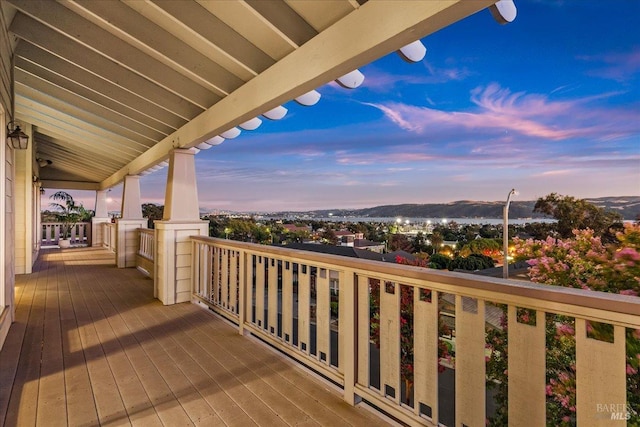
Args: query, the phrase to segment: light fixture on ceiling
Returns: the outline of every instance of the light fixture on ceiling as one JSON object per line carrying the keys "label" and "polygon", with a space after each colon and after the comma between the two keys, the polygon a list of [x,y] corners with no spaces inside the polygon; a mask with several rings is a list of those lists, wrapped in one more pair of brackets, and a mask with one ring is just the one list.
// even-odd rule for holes
{"label": "light fixture on ceiling", "polygon": [[350,89],[354,89],[358,87],[364,82],[365,76],[357,69],[351,72],[350,72],[335,80],[339,85],[345,88]]}
{"label": "light fixture on ceiling", "polygon": [[315,90],[312,90],[296,98],[295,99],[296,102],[301,105],[306,106],[312,106],[316,104],[320,99],[321,98],[321,94]]}
{"label": "light fixture on ceiling", "polygon": [[420,40],[417,40],[399,49],[397,52],[404,60],[411,63],[415,63],[419,62],[423,60],[426,54],[426,48]]}
{"label": "light fixture on ceiling", "polygon": [[13,149],[22,150],[26,150],[28,145],[28,141],[29,137],[21,130],[19,125],[18,125],[12,121],[10,121],[7,126],[7,140],[10,144]]}
{"label": "light fixture on ceiling", "polygon": [[262,115],[268,119],[273,120],[279,120],[283,118],[287,113],[288,112],[287,108],[286,108],[282,106],[278,106],[274,108],[262,114]]}
{"label": "light fixture on ceiling", "polygon": [[47,159],[37,158],[36,160],[38,164],[41,168],[48,166],[52,164],[52,161]]}
{"label": "light fixture on ceiling", "polygon": [[248,131],[255,130],[262,124],[262,120],[258,117],[254,117],[254,118],[242,123],[238,125],[241,129],[248,130]]}
{"label": "light fixture on ceiling", "polygon": [[517,8],[513,0],[500,0],[493,5],[489,7],[489,9],[494,19],[500,24],[505,24],[510,23],[514,21],[517,15]]}
{"label": "light fixture on ceiling", "polygon": [[211,146],[215,146],[219,145],[226,140],[222,137],[218,135],[217,135],[205,141],[205,143],[206,143]]}
{"label": "light fixture on ceiling", "polygon": [[220,136],[224,138],[225,139],[233,139],[239,136],[241,132],[241,130],[236,127],[234,127],[220,134]]}

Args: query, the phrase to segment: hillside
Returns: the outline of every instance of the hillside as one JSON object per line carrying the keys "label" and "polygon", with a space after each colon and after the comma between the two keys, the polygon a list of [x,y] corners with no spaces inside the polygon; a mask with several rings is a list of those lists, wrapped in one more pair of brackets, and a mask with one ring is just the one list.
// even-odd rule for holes
{"label": "hillside", "polygon": [[[488,202],[476,201],[457,201],[444,204],[411,204],[385,205],[361,209],[335,209],[319,210],[303,213],[299,212],[295,214],[305,214],[317,217],[327,217],[330,213],[335,216],[372,217],[402,217],[425,218],[502,218],[503,201]],[[621,214],[625,220],[635,220],[640,214],[640,197],[636,196],[628,197],[607,197],[587,199],[587,201],[605,209],[615,211]],[[543,218],[543,215],[533,213],[535,201],[516,201],[511,202],[509,213],[509,218]]]}

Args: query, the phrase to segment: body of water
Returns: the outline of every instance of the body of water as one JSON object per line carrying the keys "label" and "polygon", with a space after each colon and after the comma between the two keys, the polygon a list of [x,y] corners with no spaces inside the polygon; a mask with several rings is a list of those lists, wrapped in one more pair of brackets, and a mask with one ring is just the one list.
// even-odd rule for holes
{"label": "body of water", "polygon": [[[303,218],[299,217],[287,218],[288,219],[311,219],[320,221],[335,222],[369,222],[394,223],[399,222],[403,224],[409,223],[410,224],[421,224],[430,223],[434,225],[449,222],[455,222],[459,224],[500,225],[504,222],[502,218],[423,218],[401,217],[359,217],[337,216],[330,216],[326,217],[307,217]],[[522,225],[529,223],[552,223],[557,221],[555,219],[543,218],[516,218],[512,219],[510,218],[508,223]]]}

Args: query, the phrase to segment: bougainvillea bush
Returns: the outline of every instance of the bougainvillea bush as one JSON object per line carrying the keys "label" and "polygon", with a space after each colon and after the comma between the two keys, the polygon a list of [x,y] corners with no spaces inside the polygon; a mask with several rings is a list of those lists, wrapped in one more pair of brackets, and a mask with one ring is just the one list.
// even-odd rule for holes
{"label": "bougainvillea bush", "polygon": [[[640,296],[640,224],[626,224],[623,231],[616,233],[617,242],[610,244],[603,244],[600,238],[591,230],[575,230],[573,239],[515,240],[516,258],[527,260],[530,266],[529,277],[533,282],[634,296]],[[547,366],[547,424],[557,426],[572,426],[576,424],[575,326],[574,319],[558,315],[549,314],[544,318],[536,321],[545,321],[547,350],[546,360]],[[506,322],[503,322],[503,329],[488,335],[487,345],[492,351],[487,364],[488,386],[497,388],[499,393],[506,393],[507,374],[506,367],[507,352],[506,335]],[[640,330],[626,329],[627,381],[627,397],[629,408],[640,408]],[[611,342],[613,331],[611,325],[592,322],[587,325],[589,337]],[[506,421],[506,399],[499,399],[496,414],[490,421],[490,425],[504,425]],[[640,425],[640,415],[632,411],[627,425],[634,426]],[[529,320],[520,318],[520,312],[518,321]]]}

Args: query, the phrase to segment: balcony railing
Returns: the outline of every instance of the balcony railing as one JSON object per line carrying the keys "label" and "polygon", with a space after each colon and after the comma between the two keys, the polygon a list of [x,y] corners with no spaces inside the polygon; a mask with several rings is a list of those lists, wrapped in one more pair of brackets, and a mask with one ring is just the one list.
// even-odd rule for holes
{"label": "balcony railing", "polygon": [[[555,287],[391,264],[203,237],[193,237],[193,299],[237,324],[240,332],[253,334],[342,387],[345,399],[353,404],[361,397],[409,425],[484,425],[487,414],[486,357],[486,331],[501,322],[495,311],[507,314],[508,370],[508,407],[509,425],[546,425],[545,316],[551,313],[575,318],[577,425],[593,425],[601,420],[609,424],[608,413],[602,413],[605,404],[624,404],[627,400],[627,376],[625,366],[625,328],[640,329],[640,302],[634,297]],[[587,337],[588,322],[601,322],[612,325],[613,343]],[[449,364],[439,358],[438,348],[445,339],[456,354]],[[407,329],[401,312],[408,296],[412,305],[411,328]],[[407,350],[411,353],[412,381],[403,380],[403,366]],[[522,323],[516,313],[523,309],[538,321]],[[446,338],[441,332],[442,322],[449,322],[451,329]]]}
{"label": "balcony railing", "polygon": [[155,243],[154,230],[152,229],[139,228],[139,236],[138,249],[136,259],[136,267],[144,274],[152,278],[154,273]]}
{"label": "balcony railing", "polygon": [[102,227],[103,246],[110,250],[110,251],[115,252],[116,250],[117,237],[116,232],[116,224],[106,222],[99,225]]}
{"label": "balcony railing", "polygon": [[[57,245],[62,235],[61,229],[63,224],[56,222],[50,222],[46,223],[42,223],[42,235],[41,245],[44,246]],[[71,230],[70,243],[73,245],[77,245],[82,244],[87,245],[91,244],[91,222],[81,222],[74,225]]]}

